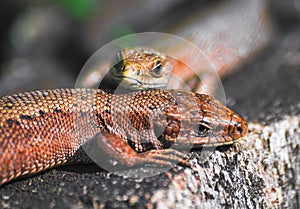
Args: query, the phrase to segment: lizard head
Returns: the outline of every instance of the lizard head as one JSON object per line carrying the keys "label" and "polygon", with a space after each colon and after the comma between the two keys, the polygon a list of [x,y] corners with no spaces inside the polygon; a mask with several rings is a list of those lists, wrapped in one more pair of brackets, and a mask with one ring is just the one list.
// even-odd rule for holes
{"label": "lizard head", "polygon": [[171,63],[169,61],[167,56],[163,54],[151,49],[141,48],[126,48],[117,53],[115,64],[111,69],[110,72],[113,78],[124,87],[129,88],[135,90],[141,90],[159,88],[164,88],[167,86],[170,75],[171,75],[172,67]]}
{"label": "lizard head", "polygon": [[203,146],[218,146],[232,144],[245,135],[248,131],[248,126],[245,120],[239,115],[227,107],[217,100],[209,96],[204,94],[181,92],[177,92],[175,96],[177,105],[167,109],[165,113],[166,115],[165,129],[162,135],[164,140],[171,142],[173,144],[177,144],[180,146],[186,145]]}

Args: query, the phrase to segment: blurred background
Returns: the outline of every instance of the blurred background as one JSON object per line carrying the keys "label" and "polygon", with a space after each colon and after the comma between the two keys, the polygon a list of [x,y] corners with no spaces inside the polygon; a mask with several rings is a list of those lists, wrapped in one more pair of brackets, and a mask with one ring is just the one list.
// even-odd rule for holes
{"label": "blurred background", "polygon": [[[131,0],[106,1],[102,0],[30,0],[24,1],[18,0],[0,1],[0,10],[1,14],[0,25],[0,95],[28,90],[63,87],[73,87],[79,72],[90,56],[99,48],[110,41],[122,36],[138,32],[151,31],[157,31],[174,33],[179,35],[191,30],[188,25],[201,23],[201,20],[216,16],[216,5],[231,7],[238,1],[206,0],[147,0],[143,1]],[[256,33],[264,37],[263,41],[252,41],[254,55],[263,48],[268,48],[277,35],[299,27],[300,17],[300,0],[285,1],[273,0],[271,1],[263,1],[263,15],[266,15],[270,25],[263,25]],[[265,34],[264,28],[270,28],[272,23],[272,34]],[[247,8],[244,4],[246,10],[251,11],[251,7]],[[209,31],[209,26],[202,26]],[[201,14],[200,18],[194,14]],[[249,24],[248,28],[254,27]],[[250,39],[253,37],[245,37]]]}

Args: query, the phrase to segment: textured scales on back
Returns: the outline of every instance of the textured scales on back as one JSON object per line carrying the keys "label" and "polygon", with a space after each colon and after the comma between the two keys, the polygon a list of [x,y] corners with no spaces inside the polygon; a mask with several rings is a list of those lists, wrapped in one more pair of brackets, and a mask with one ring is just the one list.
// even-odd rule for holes
{"label": "textured scales on back", "polygon": [[241,117],[214,99],[206,95],[191,93],[183,91],[167,90],[150,90],[121,95],[112,95],[101,90],[85,89],[58,89],[52,90],[27,92],[10,96],[6,96],[0,99],[0,185],[20,176],[31,174],[74,160],[74,155],[81,145],[93,138],[99,141],[99,148],[109,156],[115,159],[121,164],[128,166],[148,163],[164,165],[172,165],[171,162],[178,161],[188,165],[182,153],[171,148],[172,145],[184,146],[189,145],[217,146],[232,143],[247,133],[247,124]]}
{"label": "textured scales on back", "polygon": [[[21,175],[37,172],[59,164],[66,163],[79,147],[79,135],[76,133],[74,119],[79,114],[73,114],[81,102],[79,98],[74,97],[75,90],[63,89],[59,90],[55,90],[28,92],[21,94],[3,97],[0,101],[0,140],[1,144],[0,149],[1,157],[0,178],[4,182]],[[91,95],[90,93],[81,91],[82,96]],[[84,117],[81,117],[80,124],[84,123]],[[86,102],[94,101],[90,98]],[[89,134],[94,130],[90,129]],[[76,103],[72,102],[76,99]]]}

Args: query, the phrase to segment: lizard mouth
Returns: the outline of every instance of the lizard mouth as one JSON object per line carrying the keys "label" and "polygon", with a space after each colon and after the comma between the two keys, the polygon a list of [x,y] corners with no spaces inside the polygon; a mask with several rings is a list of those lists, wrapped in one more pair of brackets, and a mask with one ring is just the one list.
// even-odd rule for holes
{"label": "lizard mouth", "polygon": [[124,86],[128,86],[127,85],[135,89],[146,90],[144,89],[160,88],[164,88],[167,86],[163,83],[157,83],[157,80],[154,84],[154,82],[145,82],[140,80],[136,78],[128,77],[126,76],[114,75],[114,79],[115,79],[121,83],[121,85],[123,81],[124,82]]}
{"label": "lizard mouth", "polygon": [[206,137],[199,137],[199,136],[195,134],[191,134],[188,136],[182,137],[178,137],[176,140],[176,142],[173,146],[177,148],[177,149],[188,148],[194,148],[211,147],[215,147],[227,145],[230,145],[238,141],[239,140],[233,140],[230,136],[218,135],[213,134],[205,136]]}

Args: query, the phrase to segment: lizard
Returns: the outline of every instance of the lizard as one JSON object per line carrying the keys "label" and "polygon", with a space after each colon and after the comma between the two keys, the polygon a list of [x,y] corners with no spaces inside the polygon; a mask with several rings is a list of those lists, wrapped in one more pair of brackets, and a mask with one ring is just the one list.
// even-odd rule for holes
{"label": "lizard", "polygon": [[[156,89],[161,88],[190,90],[196,92],[210,94],[214,92],[208,91],[215,88],[212,79],[208,80],[211,86],[207,90],[207,85],[203,82],[200,74],[198,75],[188,66],[180,60],[179,60],[152,48],[140,47],[128,47],[120,50],[117,54],[108,73],[108,77],[113,79],[117,85],[119,85],[122,89],[126,89],[135,91],[147,89]],[[186,79],[181,80],[186,74],[192,74]],[[210,73],[211,77],[217,76],[217,73]]]}
{"label": "lizard", "polygon": [[247,133],[248,129],[246,121],[239,115],[208,95],[178,90],[170,90],[156,89],[139,91],[126,94],[112,94],[99,89],[52,89],[54,90],[34,91],[5,96],[0,99],[0,186],[20,177],[36,173],[71,162],[80,162],[81,156],[75,154],[80,148],[91,140],[96,140],[99,148],[110,157],[116,159],[120,164],[130,167],[142,164],[150,164],[171,166],[173,162],[179,162],[187,165],[189,164],[183,153],[178,148],[188,146],[219,146],[232,144]]}

